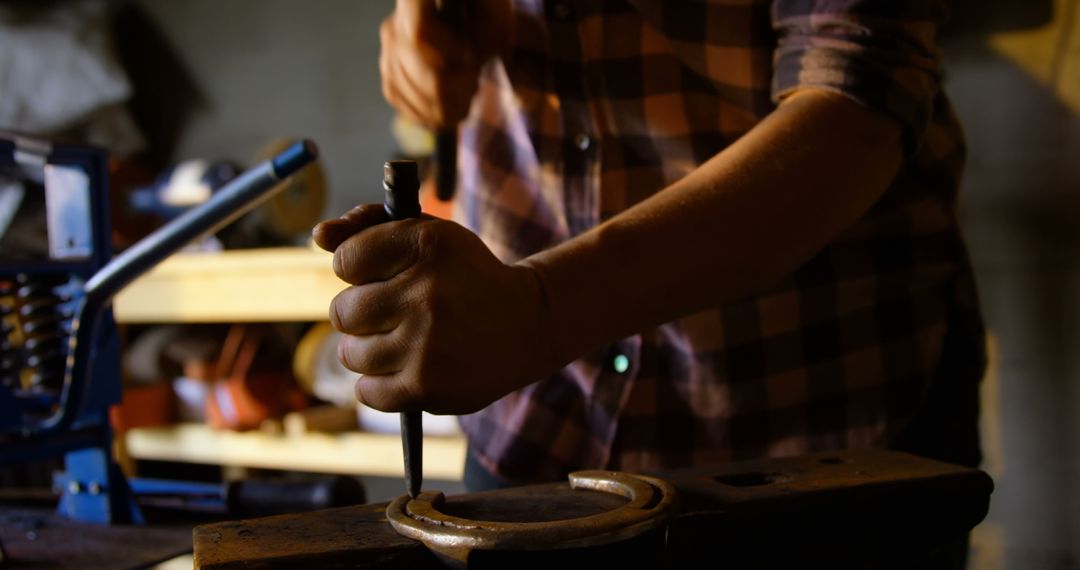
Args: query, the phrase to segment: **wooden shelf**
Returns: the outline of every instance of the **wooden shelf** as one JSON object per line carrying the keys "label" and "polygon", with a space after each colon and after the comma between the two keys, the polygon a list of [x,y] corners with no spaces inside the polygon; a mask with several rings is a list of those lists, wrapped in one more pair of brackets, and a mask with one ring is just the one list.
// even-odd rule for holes
{"label": "wooden shelf", "polygon": [[[311,433],[290,436],[253,432],[238,432],[217,430],[201,424],[180,424],[175,426],[131,429],[125,433],[126,453],[133,459],[314,472],[319,473],[403,477],[402,443],[399,435],[350,432],[335,434]],[[424,478],[454,481],[461,481],[466,450],[466,442],[464,436],[430,437],[424,437],[423,460]]]}
{"label": "wooden shelf", "polygon": [[311,247],[288,247],[201,253],[183,253],[172,256],[120,292],[114,300],[114,313],[119,323],[154,323],[323,321],[327,319],[330,300],[347,286],[332,273],[332,254]]}

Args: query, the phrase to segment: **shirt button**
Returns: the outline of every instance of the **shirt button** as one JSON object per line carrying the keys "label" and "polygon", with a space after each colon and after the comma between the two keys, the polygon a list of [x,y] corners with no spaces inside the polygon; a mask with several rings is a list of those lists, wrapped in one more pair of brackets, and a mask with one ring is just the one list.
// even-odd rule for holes
{"label": "shirt button", "polygon": [[612,365],[616,373],[622,374],[628,371],[630,367],[630,361],[629,357],[623,354],[618,354],[613,358]]}
{"label": "shirt button", "polygon": [[570,6],[568,6],[566,2],[557,2],[552,8],[554,16],[558,19],[562,20],[566,20],[571,16],[572,12]]}
{"label": "shirt button", "polygon": [[579,134],[575,136],[574,141],[575,145],[582,151],[586,151],[591,147],[592,141],[591,137],[587,134],[583,133],[579,133]]}

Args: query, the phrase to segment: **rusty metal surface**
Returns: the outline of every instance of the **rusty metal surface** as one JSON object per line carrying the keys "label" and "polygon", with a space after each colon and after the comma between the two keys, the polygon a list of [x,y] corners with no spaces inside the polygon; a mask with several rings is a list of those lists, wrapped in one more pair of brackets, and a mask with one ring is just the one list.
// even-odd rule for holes
{"label": "rusty metal surface", "polygon": [[702,543],[723,547],[725,562],[734,567],[759,567],[780,568],[804,565],[806,560],[821,561],[833,568],[960,568],[942,560],[955,556],[955,548],[966,540],[966,533],[986,516],[994,482],[982,471],[925,459],[902,452],[851,451],[736,463],[710,469],[685,470],[668,474],[675,478],[684,504],[689,504],[669,526],[666,554],[676,565],[697,559]]}
{"label": "rusty metal surface", "polygon": [[[569,567],[569,561],[589,560],[584,566],[625,565],[654,567],[691,565],[702,558],[731,567],[931,567],[927,560],[947,544],[960,538],[985,516],[993,483],[984,472],[895,452],[866,450],[727,464],[711,468],[675,471],[656,475],[674,486],[680,498],[666,526],[636,539],[572,551],[473,551],[469,567]],[[194,532],[196,568],[218,570],[237,568],[442,568],[446,566],[426,545],[398,534],[391,526],[381,504],[200,526]],[[446,497],[441,511],[453,516],[483,520],[517,522],[583,517],[615,509],[628,500],[614,494],[574,490],[565,482]]]}
{"label": "rusty metal surface", "polygon": [[677,494],[673,485],[663,479],[610,471],[580,471],[569,474],[570,489],[589,490],[621,496],[629,500],[612,510],[580,517],[530,522],[496,521],[465,518],[444,512],[445,498],[441,492],[425,492],[414,500],[405,495],[390,503],[385,514],[392,527],[402,535],[420,541],[432,550],[464,566],[473,550],[515,550],[526,551],[583,548],[622,541],[635,537],[665,524],[675,507]]}

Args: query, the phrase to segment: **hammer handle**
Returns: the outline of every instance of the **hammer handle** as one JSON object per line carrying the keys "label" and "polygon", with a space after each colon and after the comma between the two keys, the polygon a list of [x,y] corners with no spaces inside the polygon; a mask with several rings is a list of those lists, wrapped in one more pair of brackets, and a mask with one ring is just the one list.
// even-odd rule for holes
{"label": "hammer handle", "polygon": [[436,196],[440,201],[447,202],[452,200],[455,190],[456,180],[457,134],[455,126],[439,130],[436,136],[434,155],[434,171],[436,187]]}
{"label": "hammer handle", "polygon": [[[444,202],[450,201],[454,195],[457,175],[456,171],[457,161],[457,131],[456,124],[442,127],[436,134],[433,164],[437,198]],[[465,17],[463,11],[466,4],[453,0],[436,0],[436,10],[442,20],[452,26],[460,26]]]}

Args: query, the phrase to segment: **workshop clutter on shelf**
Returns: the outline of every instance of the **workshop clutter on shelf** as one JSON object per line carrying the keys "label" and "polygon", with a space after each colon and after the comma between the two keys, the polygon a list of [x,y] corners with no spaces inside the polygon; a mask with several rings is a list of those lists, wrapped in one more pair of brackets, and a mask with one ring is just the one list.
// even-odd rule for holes
{"label": "workshop clutter on shelf", "polygon": [[[300,386],[311,396],[342,408],[356,408],[357,424],[360,429],[370,432],[395,434],[400,432],[399,414],[383,412],[358,403],[355,398],[354,386],[359,374],[344,367],[337,357],[337,345],[343,334],[334,330],[330,323],[322,322],[314,325],[298,343],[293,362],[293,372]],[[423,432],[427,435],[454,435],[460,433],[456,416],[436,416],[424,412]]]}
{"label": "workshop clutter on shelf", "polygon": [[215,428],[241,430],[261,428],[265,422],[310,406],[310,401],[293,378],[289,361],[292,346],[285,332],[271,324],[234,324],[226,326],[214,325],[153,327],[135,339],[125,358],[125,366],[132,380],[146,384],[163,381],[171,386],[175,399],[175,419],[188,422],[205,422]]}
{"label": "workshop clutter on shelf", "polygon": [[308,406],[307,398],[297,387],[287,367],[270,365],[256,366],[255,357],[268,339],[265,328],[234,324],[230,329],[213,368],[214,373],[210,382],[211,388],[206,400],[207,422],[216,428],[247,429],[257,428],[264,421]]}
{"label": "workshop clutter on shelf", "polygon": [[[400,433],[399,414],[381,412],[356,402],[354,387],[358,374],[345,368],[338,359],[336,348],[341,336],[328,322],[310,324],[278,323],[156,325],[140,331],[130,342],[123,357],[126,380],[123,405],[113,416],[117,429],[175,423],[204,423],[219,429],[264,431],[289,435],[311,431],[325,432],[362,431],[387,434]],[[424,414],[425,435],[457,435],[461,433],[456,417]]]}

